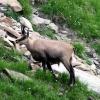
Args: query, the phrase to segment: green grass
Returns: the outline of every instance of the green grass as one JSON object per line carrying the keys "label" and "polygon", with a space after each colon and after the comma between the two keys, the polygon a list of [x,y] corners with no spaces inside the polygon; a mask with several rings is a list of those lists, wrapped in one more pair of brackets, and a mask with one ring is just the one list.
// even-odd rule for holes
{"label": "green grass", "polygon": [[87,64],[91,65],[92,63],[89,59],[88,54],[87,56],[86,51],[83,44],[79,42],[75,42],[73,45],[75,49],[75,54],[86,61]]}
{"label": "green grass", "polygon": [[11,8],[7,7],[7,11],[5,13],[6,16],[14,18],[16,20],[18,20],[18,17],[20,14],[13,11]]}
{"label": "green grass", "polygon": [[13,18],[16,20],[18,20],[19,15],[20,16],[23,16],[29,19],[31,19],[32,9],[31,5],[29,1],[30,0],[18,0],[20,3],[22,7],[22,11],[18,12],[12,11],[14,10],[9,7],[7,7],[7,12],[6,10],[5,15]]}
{"label": "green grass", "polygon": [[100,43],[95,43],[91,46],[95,49],[96,53],[98,53],[99,56],[100,54]]}
{"label": "green grass", "polygon": [[16,62],[20,61],[20,60],[22,57],[20,53],[18,53],[15,49],[9,48],[9,49],[5,46],[7,45],[6,42],[4,42],[0,37],[0,60],[3,60]]}
{"label": "green grass", "polygon": [[63,16],[62,17],[67,25],[73,29],[78,32],[78,35],[84,37],[88,39],[100,38],[100,27],[99,29],[100,23],[100,2],[97,0],[48,0],[48,3],[42,6],[42,11],[52,17],[55,15],[59,16]]}
{"label": "green grass", "polygon": [[50,38],[51,39],[56,39],[55,34],[56,33],[47,27],[42,25],[43,26],[37,26],[33,25],[33,29],[38,32],[42,35]]}
{"label": "green grass", "polygon": [[[67,85],[66,86],[66,81],[68,81],[65,74],[59,76],[59,80],[56,82],[52,80],[52,77],[50,73],[44,74],[43,71],[39,70],[37,70],[34,75],[31,76],[33,80],[33,81],[29,82],[31,81],[21,82],[17,82],[17,81],[13,83],[11,81],[7,81],[3,80],[0,79],[0,94],[1,94],[0,96],[1,100],[13,100],[13,99],[17,100],[21,99],[28,100],[58,100],[87,100],[88,97],[90,96],[96,99],[97,100],[99,100],[100,99],[100,95],[98,95],[91,91],[88,91],[86,85],[84,85],[77,80],[77,82],[75,86],[68,91],[68,86],[67,89],[66,87]],[[63,93],[61,96],[60,93],[63,92]],[[67,90],[63,90],[64,88],[65,89]]]}
{"label": "green grass", "polygon": [[3,68],[7,68],[20,71],[21,72],[25,73],[26,69],[27,71],[28,69],[26,61],[24,61],[24,58],[23,60],[22,55],[15,50],[13,49],[9,49],[5,46],[5,42],[1,39],[0,40],[0,70],[5,69]]}
{"label": "green grass", "polygon": [[[0,71],[2,71],[2,69],[6,68],[20,72],[28,76],[33,80],[31,81],[18,81],[16,80],[12,82],[9,78],[5,76],[1,77],[0,78],[0,100],[41,100],[39,99],[44,100],[88,100],[86,99],[90,96],[97,100],[99,100],[100,99],[100,95],[97,94],[93,92],[88,90],[86,85],[83,85],[85,84],[79,82],[77,78],[77,80],[75,86],[73,88],[69,88],[67,84],[69,79],[68,75],[64,74],[59,74],[58,81],[56,82],[53,78],[52,74],[48,71],[46,72],[48,73],[44,73],[43,70],[37,70],[37,71],[33,73],[34,72],[29,71],[27,64],[18,53],[14,53],[14,51],[12,49],[10,50],[6,48],[5,50],[4,42],[2,41],[0,41],[0,54],[2,53],[2,55],[0,55],[0,67]],[[18,60],[12,59],[12,54],[17,59],[17,56],[19,60]],[[4,47],[4,50],[1,49]],[[9,57],[6,56],[9,55]]]}
{"label": "green grass", "polygon": [[77,43],[74,43],[75,52],[80,58],[84,58],[83,57],[85,50],[84,46],[80,43],[79,42],[75,42]]}
{"label": "green grass", "polygon": [[21,15],[22,15],[27,18],[30,19],[31,17],[32,12],[32,8],[29,0],[18,0],[22,6],[23,10],[21,13]]}

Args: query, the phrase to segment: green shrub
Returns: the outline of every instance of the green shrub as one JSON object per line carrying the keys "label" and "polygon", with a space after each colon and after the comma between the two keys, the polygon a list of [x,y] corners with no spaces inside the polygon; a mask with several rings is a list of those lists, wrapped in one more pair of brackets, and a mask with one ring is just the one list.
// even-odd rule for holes
{"label": "green shrub", "polygon": [[48,3],[42,6],[42,11],[45,13],[50,15],[51,17],[55,15],[60,16],[62,16],[64,19],[67,25],[76,31],[77,31],[79,36],[86,37],[87,39],[96,38],[100,38],[100,27],[99,29],[100,23],[100,18],[99,20],[100,14],[100,2],[97,0],[48,0]]}

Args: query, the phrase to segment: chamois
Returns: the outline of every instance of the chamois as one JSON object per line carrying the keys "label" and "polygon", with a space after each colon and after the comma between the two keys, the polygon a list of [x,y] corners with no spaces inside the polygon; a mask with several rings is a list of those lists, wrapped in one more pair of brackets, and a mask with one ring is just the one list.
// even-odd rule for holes
{"label": "chamois", "polygon": [[65,67],[68,71],[70,75],[69,84],[70,85],[74,85],[75,83],[75,77],[74,70],[71,64],[72,56],[73,51],[74,53],[73,46],[70,44],[62,41],[54,40],[38,39],[33,38],[29,37],[29,33],[28,29],[26,33],[25,27],[24,25],[20,26],[23,28],[21,28],[22,30],[22,37],[16,40],[16,43],[18,43],[26,45],[26,47],[30,52],[34,60],[35,59],[37,61],[42,63],[44,71],[45,69],[46,64],[47,66],[47,68],[51,71],[54,76],[55,78],[55,76],[52,70],[51,65],[52,64],[57,64],[55,63],[59,64],[61,62],[63,63]]}

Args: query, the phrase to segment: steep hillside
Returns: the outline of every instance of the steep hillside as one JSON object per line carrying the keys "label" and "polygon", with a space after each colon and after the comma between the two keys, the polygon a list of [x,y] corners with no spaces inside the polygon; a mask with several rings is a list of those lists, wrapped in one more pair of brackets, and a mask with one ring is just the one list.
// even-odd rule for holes
{"label": "steep hillside", "polygon": [[79,57],[81,57],[79,59],[82,65],[79,66],[79,69],[85,71],[91,75],[91,74],[95,76],[96,77],[100,78],[100,58],[99,60],[100,54],[100,30],[99,26],[100,24],[99,20],[100,14],[100,4],[98,0],[43,0],[1,0],[0,3],[0,100],[100,100],[100,94],[88,89],[88,85],[84,83],[84,84],[80,82],[78,78],[76,78],[76,85],[70,88],[67,84],[69,79],[69,76],[65,74],[59,74],[55,72],[57,76],[57,81],[55,81],[53,77],[49,71],[48,70],[45,74],[43,71],[41,67],[40,68],[40,63],[37,65],[32,62],[30,62],[30,57],[32,61],[33,60],[30,56],[30,54],[23,45],[17,45],[16,49],[13,41],[14,41],[21,36],[21,20],[26,26],[28,25],[30,35],[34,37],[37,36],[35,37],[46,39],[53,39],[60,40],[72,43],[75,49],[75,54]]}

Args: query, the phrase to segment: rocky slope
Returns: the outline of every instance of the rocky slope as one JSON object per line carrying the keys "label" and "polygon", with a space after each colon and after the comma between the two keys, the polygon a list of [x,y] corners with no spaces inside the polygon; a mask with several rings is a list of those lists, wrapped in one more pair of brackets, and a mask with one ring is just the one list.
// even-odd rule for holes
{"label": "rocky slope", "polygon": [[[44,16],[41,17],[41,13],[36,9],[33,9],[32,18],[31,24],[29,20],[23,17],[19,17],[20,23],[12,18],[11,17],[7,17],[4,13],[7,11],[7,5],[9,5],[13,10],[17,12],[22,10],[22,8],[18,1],[16,0],[15,1],[16,3],[12,3],[12,1],[8,0],[3,0],[5,1],[0,1],[0,37],[2,37],[9,45],[9,46],[14,48],[14,46],[12,42],[10,41],[15,41],[16,38],[20,37],[21,29],[21,24],[23,24],[29,28],[30,30],[30,36],[33,37],[37,38],[41,38],[50,39],[47,37],[42,36],[37,32],[33,30],[32,25],[38,26],[36,27],[43,26],[49,28],[54,31],[56,39],[61,40],[68,42],[73,42],[75,41],[72,41],[76,39],[75,34],[72,30],[67,28],[68,27],[63,26],[63,29],[61,26],[54,23],[49,19],[43,18]],[[100,60],[99,56],[97,55],[95,51],[88,46],[87,45],[86,50],[87,54],[91,55],[89,59],[92,61],[91,65],[89,65],[83,60],[77,57],[75,59],[74,58],[72,63],[75,64],[76,62],[81,64],[77,67],[75,69],[76,76],[79,77],[80,81],[84,82],[84,80],[87,85],[88,83],[89,88],[90,88],[95,91],[99,93],[100,93]],[[16,49],[19,51],[23,53],[23,54],[27,59],[28,61],[28,57],[30,56],[30,54],[25,47],[26,46],[21,45],[21,46],[18,44]],[[53,69],[59,72],[64,72],[65,70],[61,64],[60,67],[55,66],[57,65],[52,65]],[[34,68],[34,64],[32,63],[29,64],[32,66],[33,70]],[[28,62],[30,62],[29,60]],[[10,2],[7,2],[8,1]],[[14,2],[14,0],[13,1]]]}

